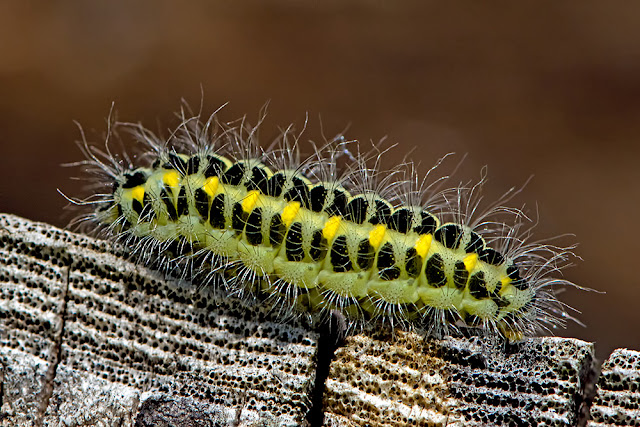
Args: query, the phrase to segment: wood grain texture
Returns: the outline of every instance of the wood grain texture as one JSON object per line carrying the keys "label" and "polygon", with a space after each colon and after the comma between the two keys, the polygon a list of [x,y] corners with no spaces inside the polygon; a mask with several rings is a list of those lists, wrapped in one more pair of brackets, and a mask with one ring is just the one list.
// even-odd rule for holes
{"label": "wood grain texture", "polygon": [[[499,348],[479,338],[424,339],[413,333],[399,332],[387,337],[381,330],[375,334],[350,336],[328,361],[318,360],[321,336],[301,320],[281,323],[259,301],[249,302],[232,296],[222,289],[201,289],[181,280],[167,280],[153,271],[127,261],[123,250],[112,244],[9,215],[0,215],[0,350],[2,383],[0,417],[2,426],[227,426],[348,426],[577,425],[586,423],[588,381],[593,375],[593,344],[566,338],[538,338]],[[635,359],[622,352],[605,364],[605,370],[628,378],[623,399],[606,397],[616,390],[605,387],[617,377],[603,376],[592,413],[611,413],[599,408],[620,404],[633,417],[638,406],[637,381],[637,353]],[[316,386],[317,369],[328,362],[328,379]]]}
{"label": "wood grain texture", "polygon": [[0,216],[0,258],[4,261],[0,273],[0,315],[2,319],[1,347],[3,374],[2,418],[5,425],[142,425],[169,425],[172,418],[182,418],[182,425],[224,425],[235,422],[239,425],[301,425],[308,410],[315,379],[315,356],[317,349],[317,334],[299,325],[273,322],[261,305],[249,304],[229,296],[222,290],[205,289],[198,293],[189,283],[165,280],[153,272],[124,260],[113,245],[11,216]]}
{"label": "wood grain texture", "polygon": [[337,351],[335,360],[332,364],[325,395],[325,409],[339,419],[351,418],[353,426],[369,426],[536,425],[557,426],[578,425],[583,397],[593,358],[593,345],[577,340],[551,337],[527,340],[522,343],[504,348],[492,348],[478,339],[451,338],[444,340],[424,340],[416,335],[397,332],[394,340],[356,336],[349,339],[346,345]]}
{"label": "wood grain texture", "polygon": [[596,395],[590,413],[589,427],[616,426],[640,426],[640,352],[626,349],[616,349],[603,365],[597,385]]}

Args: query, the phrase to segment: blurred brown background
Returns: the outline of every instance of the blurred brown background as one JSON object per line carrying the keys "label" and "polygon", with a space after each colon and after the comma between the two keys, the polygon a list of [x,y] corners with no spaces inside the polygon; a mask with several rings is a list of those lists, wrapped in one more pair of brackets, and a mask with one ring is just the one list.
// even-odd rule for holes
{"label": "blurred brown background", "polygon": [[79,194],[79,184],[68,179],[76,172],[60,167],[61,163],[79,160],[77,119],[93,140],[98,140],[113,101],[120,120],[139,121],[156,130],[176,125],[173,115],[183,97],[197,109],[204,88],[204,110],[207,114],[229,100],[221,116],[229,120],[245,114],[255,121],[261,106],[270,99],[269,116],[261,135],[267,140],[293,120],[300,128],[308,111],[311,117],[308,137],[320,140],[319,114],[326,134],[335,135],[349,125],[347,137],[376,141],[384,137],[399,146],[387,160],[389,166],[413,149],[410,156],[424,171],[446,152],[467,153],[461,178],[478,178],[481,166],[489,165],[488,198],[495,197],[512,186],[521,186],[532,173],[535,177],[513,204],[527,203],[533,214],[539,209],[538,237],[575,233],[563,243],[578,241],[582,262],[566,272],[566,277],[582,285],[606,291],[605,295],[569,290],[562,298],[584,312],[579,316],[589,327],[574,326],[558,334],[596,341],[600,358],[616,347],[640,348],[639,314],[640,284],[634,268],[640,233],[636,218],[639,205],[640,73],[640,2],[505,2],[491,6],[433,1],[400,2],[364,1],[281,1],[268,3],[202,2],[48,2],[4,1],[0,6],[0,210],[63,226],[69,221],[57,187],[72,195]]}

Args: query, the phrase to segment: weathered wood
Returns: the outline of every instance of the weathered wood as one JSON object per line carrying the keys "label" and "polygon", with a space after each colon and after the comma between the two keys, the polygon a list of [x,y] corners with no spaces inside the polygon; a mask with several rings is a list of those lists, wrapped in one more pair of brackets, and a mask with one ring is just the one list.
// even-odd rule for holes
{"label": "weathered wood", "polygon": [[125,261],[111,244],[10,216],[0,216],[0,315],[2,322],[0,349],[3,371],[2,416],[4,425],[134,425],[163,425],[162,421],[177,417],[183,420],[179,425],[222,425],[233,422],[245,425],[259,423],[296,426],[302,424],[310,404],[309,397],[314,386],[317,334],[299,325],[273,322],[261,306],[248,304],[225,294],[224,289],[204,289],[198,293],[190,284],[165,280],[154,272]]}
{"label": "weathered wood", "polygon": [[[324,426],[576,425],[586,411],[584,393],[592,370],[593,344],[562,338],[531,339],[505,348],[495,348],[480,339],[425,339],[413,333],[397,332],[393,337],[356,335],[348,338],[332,359],[324,389],[315,385],[320,336],[301,321],[280,323],[260,304],[247,302],[227,294],[224,289],[201,289],[181,281],[167,280],[153,271],[127,261],[116,245],[9,215],[0,215],[0,349],[2,382],[0,415],[3,425],[197,426],[244,426],[319,425],[323,421],[309,416],[312,403],[324,400]],[[629,391],[621,400],[612,399],[602,379],[596,408],[620,403],[633,417],[638,406],[637,379],[626,384]],[[604,367],[632,379],[638,371],[637,361],[618,367],[625,352]]]}
{"label": "weathered wood", "polygon": [[337,351],[336,358],[332,364],[325,395],[325,408],[331,419],[350,419],[353,426],[436,426],[536,425],[559,426],[575,425],[579,422],[586,380],[589,376],[593,359],[593,345],[579,340],[559,338],[536,338],[502,349],[491,348],[479,340],[452,338],[444,340],[424,340],[416,335],[397,332],[394,340],[381,340],[360,336],[349,338],[347,345]]}
{"label": "weathered wood", "polygon": [[604,363],[597,385],[596,394],[591,410],[591,420],[588,425],[589,427],[616,426],[640,426],[640,352],[626,349],[616,349]]}

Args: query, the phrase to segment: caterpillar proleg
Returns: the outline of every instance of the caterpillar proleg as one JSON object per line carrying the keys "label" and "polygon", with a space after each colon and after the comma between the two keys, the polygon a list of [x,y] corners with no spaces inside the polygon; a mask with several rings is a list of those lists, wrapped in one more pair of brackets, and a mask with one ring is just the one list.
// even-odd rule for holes
{"label": "caterpillar proleg", "polygon": [[[202,122],[199,116],[189,117],[183,112],[179,126],[164,139],[137,124],[115,123],[115,130],[130,132],[136,141],[136,156],[113,152],[110,137],[116,133],[111,128],[105,149],[84,142],[80,145],[87,159],[80,164],[91,181],[92,195],[76,202],[91,209],[77,221],[129,247],[141,262],[170,270],[198,285],[226,286],[231,292],[262,296],[284,313],[308,313],[321,319],[334,310],[342,313],[350,325],[385,323],[441,335],[465,326],[515,341],[545,329],[565,325],[567,307],[556,298],[554,290],[560,285],[573,285],[561,277],[560,270],[569,263],[573,249],[533,242],[522,211],[501,206],[508,196],[481,215],[479,209],[481,184],[441,188],[444,180],[434,179],[435,166],[427,175],[435,185],[426,185],[410,161],[385,172],[378,165],[384,151],[374,146],[371,154],[361,154],[359,142],[337,138],[315,147],[311,155],[303,158],[297,146],[301,135],[289,128],[267,149],[259,145],[256,126],[250,126],[243,120],[222,124],[215,114]],[[496,218],[501,215],[511,217],[511,223]]]}

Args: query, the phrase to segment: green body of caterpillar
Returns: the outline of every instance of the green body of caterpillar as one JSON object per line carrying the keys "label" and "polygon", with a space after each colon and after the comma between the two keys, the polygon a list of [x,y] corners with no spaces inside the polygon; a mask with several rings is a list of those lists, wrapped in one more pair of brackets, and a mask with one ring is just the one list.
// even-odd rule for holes
{"label": "green body of caterpillar", "polygon": [[111,204],[99,212],[98,220],[114,224],[134,236],[154,238],[158,242],[173,241],[183,236],[195,250],[204,250],[238,263],[261,280],[264,292],[280,292],[288,286],[294,288],[295,304],[311,311],[339,309],[353,319],[384,317],[402,313],[402,319],[417,322],[428,317],[435,310],[452,313],[469,325],[476,325],[486,322],[494,324],[510,339],[520,339],[522,334],[515,325],[535,297],[533,288],[521,277],[517,266],[499,252],[487,246],[481,236],[468,227],[453,223],[441,224],[435,216],[418,206],[395,207],[375,193],[353,195],[334,182],[311,182],[300,173],[290,170],[272,171],[258,160],[232,161],[220,155],[198,153],[191,156],[171,153],[167,159],[156,161],[151,168],[140,168],[123,172],[116,181]]}

